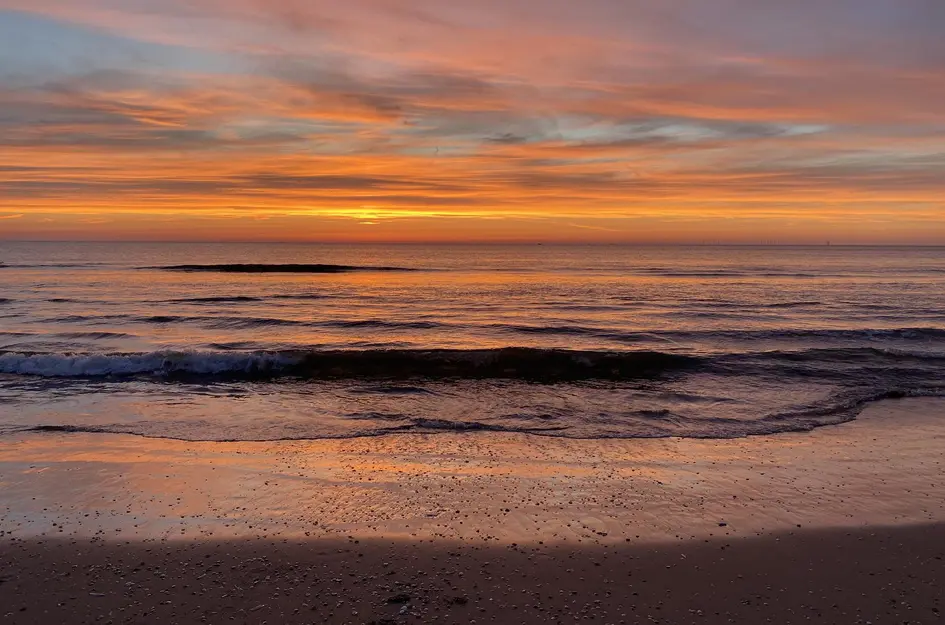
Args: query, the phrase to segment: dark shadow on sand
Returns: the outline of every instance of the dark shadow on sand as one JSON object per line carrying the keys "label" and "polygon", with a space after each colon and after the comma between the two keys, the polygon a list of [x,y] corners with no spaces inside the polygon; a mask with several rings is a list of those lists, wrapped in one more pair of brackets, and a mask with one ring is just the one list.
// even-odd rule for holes
{"label": "dark shadow on sand", "polygon": [[126,543],[110,540],[29,539],[0,538],[0,620],[7,625],[34,623],[434,623],[749,623],[939,623],[945,590],[945,525],[799,531],[754,538],[727,537],[656,545],[616,544],[502,546],[484,543],[336,539],[301,542],[262,537],[254,540]]}

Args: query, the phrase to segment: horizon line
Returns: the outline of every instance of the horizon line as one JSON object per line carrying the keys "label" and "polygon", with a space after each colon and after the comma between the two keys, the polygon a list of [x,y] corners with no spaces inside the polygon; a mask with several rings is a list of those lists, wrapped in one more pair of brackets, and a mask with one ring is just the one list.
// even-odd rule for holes
{"label": "horizon line", "polygon": [[436,240],[430,241],[356,241],[320,240],[304,241],[282,240],[159,240],[137,239],[0,239],[0,245],[7,243],[73,244],[77,243],[102,244],[190,244],[255,245],[265,244],[278,245],[361,245],[365,246],[390,245],[430,245],[501,246],[505,245],[524,246],[577,246],[590,247],[599,246],[614,247],[618,246],[629,247],[769,247],[773,248],[800,247],[838,247],[842,248],[859,247],[900,247],[934,248],[945,247],[945,243],[794,243],[692,242],[572,241],[501,241],[489,240],[467,241]]}

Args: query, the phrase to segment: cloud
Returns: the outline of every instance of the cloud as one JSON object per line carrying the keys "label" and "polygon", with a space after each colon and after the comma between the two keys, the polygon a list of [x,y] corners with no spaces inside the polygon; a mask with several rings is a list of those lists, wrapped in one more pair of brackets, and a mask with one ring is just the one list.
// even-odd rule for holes
{"label": "cloud", "polygon": [[12,214],[0,215],[0,220],[15,219],[20,219],[24,217],[25,215],[21,213],[19,214]]}
{"label": "cloud", "polygon": [[[945,140],[945,5],[935,0],[855,0],[781,2],[773,0],[587,0],[484,0],[474,5],[456,0],[350,0],[340,3],[275,0],[0,0],[0,8],[16,11],[20,42],[29,42],[0,73],[0,209],[56,212],[91,208],[131,214],[275,213],[345,215],[367,202],[404,215],[472,215],[625,216],[706,210],[743,216],[773,210],[810,214],[827,203],[852,215],[860,203],[883,204],[890,217],[919,204],[942,211]],[[67,45],[56,55],[52,31]],[[45,63],[67,55],[69,63]]]}

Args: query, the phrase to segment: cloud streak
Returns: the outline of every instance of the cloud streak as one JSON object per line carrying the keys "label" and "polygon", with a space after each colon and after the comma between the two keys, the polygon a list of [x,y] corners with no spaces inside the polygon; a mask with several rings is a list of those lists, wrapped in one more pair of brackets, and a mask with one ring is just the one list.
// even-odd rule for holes
{"label": "cloud streak", "polygon": [[[348,2],[224,0],[0,0],[0,9],[24,24],[17,41],[29,43],[0,74],[0,208],[13,214],[63,216],[90,210],[142,220],[169,217],[183,231],[190,216],[241,216],[350,220],[353,237],[359,221],[422,220],[428,237],[454,238],[455,219],[547,219],[580,233],[635,237],[629,224],[652,219],[643,238],[679,235],[681,215],[704,228],[706,218],[720,227],[736,219],[759,232],[800,220],[840,241],[843,228],[868,214],[901,221],[905,229],[927,238],[930,215],[945,220],[945,108],[945,6],[934,0],[839,0],[830,3],[727,0],[592,0],[579,4],[562,0],[486,0],[473,6],[454,0],[352,0]],[[41,45],[48,31],[68,39],[69,63],[48,64],[56,44]],[[105,223],[85,223],[90,237],[101,227],[131,227],[121,218]],[[42,222],[24,219],[39,235]],[[554,234],[535,226],[538,239]]]}

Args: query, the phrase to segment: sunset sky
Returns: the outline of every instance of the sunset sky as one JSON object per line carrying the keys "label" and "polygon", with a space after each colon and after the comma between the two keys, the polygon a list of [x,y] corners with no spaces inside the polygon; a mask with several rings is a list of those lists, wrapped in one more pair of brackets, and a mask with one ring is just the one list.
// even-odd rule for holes
{"label": "sunset sky", "polygon": [[488,241],[945,243],[945,0],[0,0],[0,239],[383,241]]}

